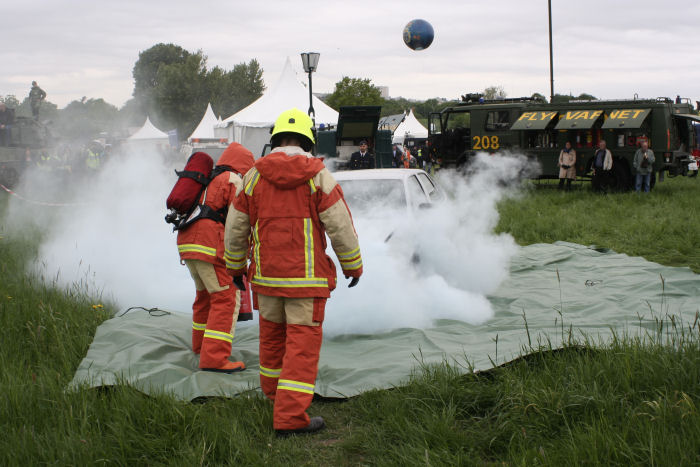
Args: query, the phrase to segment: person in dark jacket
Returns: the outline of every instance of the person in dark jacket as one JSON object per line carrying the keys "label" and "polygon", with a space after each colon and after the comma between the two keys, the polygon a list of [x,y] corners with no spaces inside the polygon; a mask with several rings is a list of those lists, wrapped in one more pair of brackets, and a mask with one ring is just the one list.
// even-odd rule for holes
{"label": "person in dark jacket", "polygon": [[592,178],[592,186],[595,191],[607,192],[607,179],[609,178],[613,165],[613,160],[611,152],[606,146],[606,141],[601,139],[599,143],[599,149],[595,152],[592,167],[593,171]]}
{"label": "person in dark jacket", "polygon": [[39,109],[42,101],[46,98],[46,92],[38,86],[37,81],[32,81],[32,87],[29,93],[30,105],[32,110],[33,118],[38,121]]}
{"label": "person in dark jacket", "polygon": [[398,145],[394,143],[392,151],[392,166],[395,168],[402,168],[403,164],[402,160],[403,154]]}
{"label": "person in dark jacket", "polygon": [[367,169],[371,169],[375,168],[375,160],[374,155],[369,152],[368,147],[367,141],[362,140],[359,146],[360,150],[356,152],[351,155],[350,164],[350,170]]}

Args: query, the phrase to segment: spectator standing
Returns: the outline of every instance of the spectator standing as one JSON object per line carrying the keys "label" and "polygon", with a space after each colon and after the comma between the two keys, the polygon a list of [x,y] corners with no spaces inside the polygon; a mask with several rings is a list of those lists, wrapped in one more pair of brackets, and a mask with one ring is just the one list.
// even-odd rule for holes
{"label": "spectator standing", "polygon": [[650,192],[650,187],[651,175],[653,171],[653,164],[655,161],[655,157],[653,151],[648,146],[648,142],[644,141],[634,155],[633,164],[635,171],[635,188],[636,192],[640,192],[643,188],[644,192]]}
{"label": "spectator standing", "polygon": [[403,154],[398,145],[394,143],[392,153],[392,166],[395,168],[401,168],[403,165],[402,160]]}
{"label": "spectator standing", "polygon": [[613,164],[611,151],[606,148],[606,141],[601,139],[599,143],[599,148],[594,155],[593,166],[592,186],[595,191],[601,191],[605,192],[607,183],[606,179],[609,175],[610,170],[612,170]]}
{"label": "spectator standing", "polygon": [[570,191],[572,182],[576,177],[576,151],[571,147],[571,143],[567,141],[564,149],[560,152],[558,164],[560,168],[559,177],[559,184],[558,189],[560,190],[564,189],[564,184],[566,181],[566,190]]}

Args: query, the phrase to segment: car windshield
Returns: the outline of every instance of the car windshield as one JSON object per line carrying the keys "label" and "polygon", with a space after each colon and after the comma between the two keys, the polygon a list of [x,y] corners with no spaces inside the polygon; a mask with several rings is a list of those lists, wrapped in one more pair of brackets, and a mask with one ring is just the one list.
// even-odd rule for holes
{"label": "car windshield", "polygon": [[345,199],[352,211],[365,211],[374,210],[378,208],[397,208],[406,207],[406,199],[402,181],[395,179],[365,179],[359,180],[339,180],[338,182],[343,190]]}

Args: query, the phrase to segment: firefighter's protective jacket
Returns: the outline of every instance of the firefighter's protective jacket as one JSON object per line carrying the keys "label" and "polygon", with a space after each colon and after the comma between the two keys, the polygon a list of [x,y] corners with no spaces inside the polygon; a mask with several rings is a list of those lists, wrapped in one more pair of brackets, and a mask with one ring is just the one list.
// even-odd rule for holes
{"label": "firefighter's protective jacket", "polygon": [[314,158],[299,147],[289,146],[274,149],[272,153],[257,161],[254,167],[244,176],[243,185],[227,215],[225,239],[225,263],[233,276],[246,273],[247,256],[250,252],[251,262],[248,277],[254,291],[264,295],[290,297],[329,297],[336,284],[335,265],[326,253],[326,232],[345,276],[359,277],[362,273],[362,262],[358,239],[342,190],[321,160]]}
{"label": "firefighter's protective jacket", "polygon": [[[208,206],[216,211],[223,209],[225,213],[234,199],[238,188],[242,187],[242,177],[254,165],[254,159],[251,152],[238,143],[231,143],[222,154],[216,165],[229,167],[233,170],[224,172],[214,178],[208,185],[199,202]],[[208,218],[203,218],[179,231],[177,239],[178,249],[181,259],[195,259],[224,266],[224,224]]]}

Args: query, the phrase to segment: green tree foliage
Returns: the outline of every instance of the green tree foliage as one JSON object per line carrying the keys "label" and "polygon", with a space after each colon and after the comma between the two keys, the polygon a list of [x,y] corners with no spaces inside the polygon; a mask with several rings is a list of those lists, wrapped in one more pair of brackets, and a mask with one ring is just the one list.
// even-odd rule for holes
{"label": "green tree foliage", "polygon": [[165,131],[176,128],[180,137],[186,137],[193,131],[202,116],[209,97],[206,86],[206,60],[200,52],[188,56],[184,63],[163,64],[159,69],[157,77],[158,83],[152,92],[153,100],[149,108],[149,115],[155,125]]}
{"label": "green tree foliage", "polygon": [[424,101],[412,100],[399,97],[400,98],[383,99],[381,116],[394,115],[413,109],[414,114],[421,124],[427,127],[429,116],[432,112],[438,112],[447,106],[456,104],[456,101],[446,101],[442,99],[432,98]]}
{"label": "green tree foliage", "polygon": [[6,106],[8,108],[15,109],[19,107],[20,106],[20,102],[16,97],[15,95],[7,95],[4,97],[0,96],[0,102],[3,102]]}
{"label": "green tree foliage", "polygon": [[134,79],[134,87],[133,96],[148,107],[151,102],[153,91],[159,84],[158,75],[161,66],[175,64],[183,64],[191,54],[181,47],[173,44],[166,44],[160,43],[140,53],[132,72]]}
{"label": "green tree foliage", "polygon": [[345,76],[342,80],[336,83],[334,92],[326,98],[326,103],[333,108],[337,110],[342,106],[367,105],[382,105],[382,101],[380,90],[372,84],[370,79],[352,78]]}
{"label": "green tree foliage", "polygon": [[552,103],[566,103],[572,100],[597,100],[596,96],[586,93],[581,93],[580,95],[576,96],[571,95],[555,94],[553,98]]}
{"label": "green tree foliage", "polygon": [[531,98],[541,102],[547,103],[547,98],[542,94],[537,92],[532,94]]}
{"label": "green tree foliage", "polygon": [[79,101],[72,101],[63,109],[59,111],[59,116],[54,126],[56,132],[64,139],[74,141],[85,141],[96,138],[100,133],[112,130],[118,114],[118,109],[114,106],[106,102],[102,98],[94,99],[88,99],[84,97]]}
{"label": "green tree foliage", "polygon": [[503,86],[490,86],[484,89],[483,94],[484,99],[488,100],[501,99],[507,97],[507,94]]}
{"label": "green tree foliage", "polygon": [[204,113],[207,103],[211,102],[215,113],[227,117],[251,103],[261,95],[265,88],[259,63],[254,59],[247,63],[236,64],[230,72],[219,67],[207,70],[207,58],[201,50],[193,53],[173,44],[164,44],[160,43],[141,53],[133,69],[135,85],[134,90],[134,102],[130,104],[123,117],[131,122],[138,116],[141,123],[148,114],[156,126],[164,130],[176,128],[181,138],[185,137],[193,131]]}
{"label": "green tree foliage", "polygon": [[124,137],[128,136],[127,128],[131,127],[137,127],[143,124],[145,115],[141,106],[136,98],[131,98],[120,108],[115,126],[115,131],[119,132]]}
{"label": "green tree foliage", "polygon": [[235,65],[230,72],[217,67],[210,70],[207,76],[207,85],[210,95],[209,99],[216,114],[225,118],[235,113],[248,105],[261,96],[265,89],[263,78],[263,71],[257,59],[252,59],[247,63],[243,62]]}
{"label": "green tree foliage", "polygon": [[[43,100],[40,107],[39,116],[41,121],[55,121],[58,116],[59,111],[57,105],[47,100]],[[32,117],[32,113],[30,101],[28,95],[15,109],[15,117]]]}

